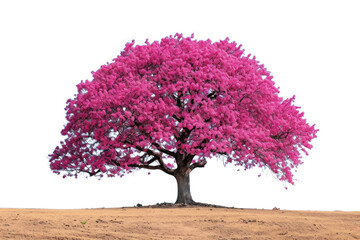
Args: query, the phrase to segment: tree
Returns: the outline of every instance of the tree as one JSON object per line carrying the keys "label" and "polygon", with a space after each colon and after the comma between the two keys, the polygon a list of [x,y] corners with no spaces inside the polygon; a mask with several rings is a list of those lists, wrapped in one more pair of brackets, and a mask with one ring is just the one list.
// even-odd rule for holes
{"label": "tree", "polygon": [[241,46],[227,39],[220,42],[198,41],[191,37],[183,37],[180,33],[149,44],[147,40],[144,45],[135,45],[134,41],[125,45],[124,51],[110,63],[103,66],[93,74],[93,80],[82,82],[77,85],[78,92],[73,99],[67,100],[66,111],[67,124],[61,132],[67,138],[49,155],[51,169],[56,173],[66,172],[65,176],[76,176],[80,173],[86,173],[92,176],[122,176],[137,169],[160,170],[176,178],[178,189],[177,203],[192,204],[189,175],[194,169],[204,167],[209,159],[223,155],[225,161],[247,169],[256,166],[270,169],[279,179],[293,184],[292,169],[301,164],[301,152],[307,153],[306,149],[311,149],[310,141],[316,137],[316,128],[308,124],[299,110],[293,103],[295,98],[285,99],[279,97],[279,89],[275,87],[270,72],[251,55],[245,56]]}

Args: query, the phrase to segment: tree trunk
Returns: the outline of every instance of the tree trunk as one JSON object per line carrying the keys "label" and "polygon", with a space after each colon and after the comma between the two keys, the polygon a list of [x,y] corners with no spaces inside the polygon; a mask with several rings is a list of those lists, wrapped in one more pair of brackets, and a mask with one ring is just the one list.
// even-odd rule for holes
{"label": "tree trunk", "polygon": [[178,190],[178,194],[177,199],[175,203],[190,204],[191,204],[195,203],[192,198],[190,190],[190,171],[186,171],[185,173],[178,173],[174,175],[177,181]]}

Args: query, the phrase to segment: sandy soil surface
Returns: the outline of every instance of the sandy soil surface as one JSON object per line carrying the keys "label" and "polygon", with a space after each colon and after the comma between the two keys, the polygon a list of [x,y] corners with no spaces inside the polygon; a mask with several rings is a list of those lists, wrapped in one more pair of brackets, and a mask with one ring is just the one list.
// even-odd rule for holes
{"label": "sandy soil surface", "polygon": [[53,210],[31,209],[0,209],[0,239],[55,239],[59,240],[102,239],[217,239],[339,239],[360,239],[360,212],[337,212],[295,211],[271,210],[256,210],[206,207],[158,208],[142,208],[93,209],[75,210]]}

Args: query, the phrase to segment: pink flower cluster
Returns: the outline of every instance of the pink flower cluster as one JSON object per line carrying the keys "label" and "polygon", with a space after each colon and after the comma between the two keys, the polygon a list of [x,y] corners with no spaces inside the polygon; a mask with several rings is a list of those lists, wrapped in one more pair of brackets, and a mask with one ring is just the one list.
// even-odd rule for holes
{"label": "pink flower cluster", "polygon": [[225,157],[227,162],[242,166],[247,169],[255,166],[267,167],[281,179],[293,183],[292,169],[302,163],[300,153],[312,148],[310,141],[316,137],[317,129],[307,123],[298,107],[294,106],[294,98],[284,99],[278,96],[279,90],[275,86],[269,71],[253,57],[244,55],[244,50],[234,42],[227,40],[216,42],[196,40],[192,37],[183,37],[180,33],[146,45],[137,45],[133,42],[127,44],[123,52],[116,58],[93,73],[93,80],[77,84],[78,92],[74,99],[69,99],[66,107],[68,123],[62,131],[66,139],[50,156],[51,169],[55,172],[66,171],[71,176],[85,171],[91,175],[105,174],[109,176],[122,175],[135,169],[142,164],[151,165],[151,153],[161,155],[167,167],[174,170],[177,166],[174,156],[193,156],[193,163],[219,156]]}

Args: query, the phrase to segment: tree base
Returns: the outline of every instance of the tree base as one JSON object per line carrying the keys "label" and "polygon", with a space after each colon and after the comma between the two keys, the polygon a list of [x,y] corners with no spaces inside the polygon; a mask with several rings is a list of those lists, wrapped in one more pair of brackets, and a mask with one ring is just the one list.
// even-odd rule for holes
{"label": "tree base", "polygon": [[136,206],[134,207],[149,208],[179,208],[194,207],[198,207],[217,208],[235,208],[233,207],[229,207],[218,205],[203,203],[192,201],[194,202],[190,204],[178,203],[169,203],[165,202],[161,203],[158,203],[154,205],[143,206],[138,204],[140,206]]}

